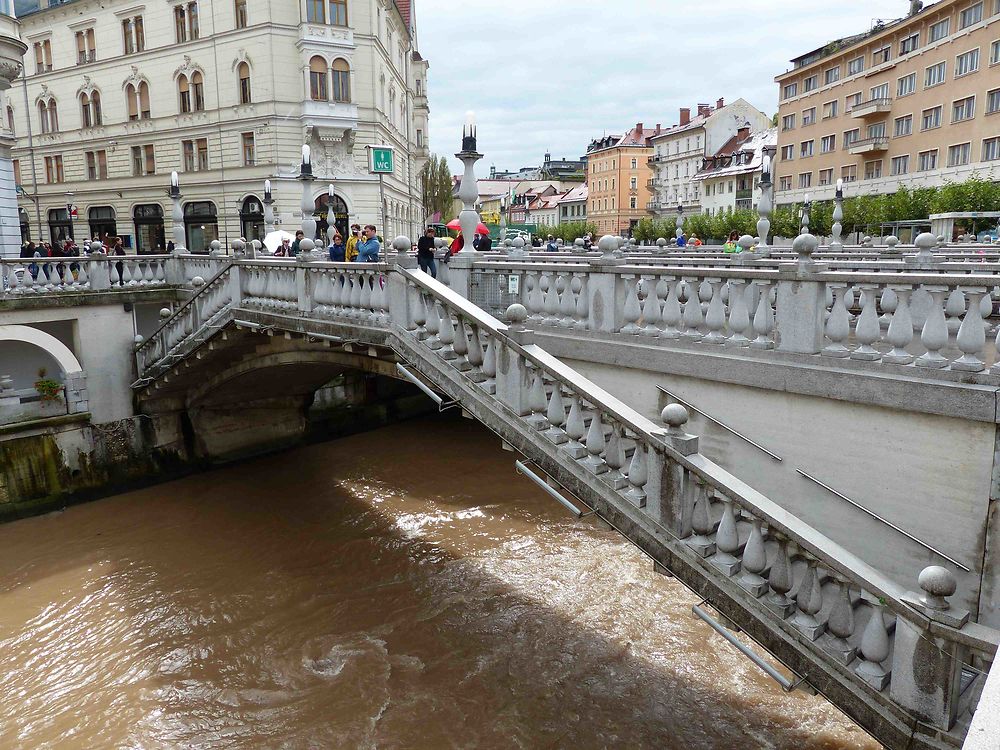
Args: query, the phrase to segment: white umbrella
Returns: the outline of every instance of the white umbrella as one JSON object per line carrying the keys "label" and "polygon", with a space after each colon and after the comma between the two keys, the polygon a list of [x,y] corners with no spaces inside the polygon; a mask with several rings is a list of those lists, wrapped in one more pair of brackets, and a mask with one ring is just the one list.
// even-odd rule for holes
{"label": "white umbrella", "polygon": [[281,230],[277,230],[266,235],[263,240],[263,243],[268,250],[273,253],[282,243],[286,239],[294,243],[295,236],[288,232]]}

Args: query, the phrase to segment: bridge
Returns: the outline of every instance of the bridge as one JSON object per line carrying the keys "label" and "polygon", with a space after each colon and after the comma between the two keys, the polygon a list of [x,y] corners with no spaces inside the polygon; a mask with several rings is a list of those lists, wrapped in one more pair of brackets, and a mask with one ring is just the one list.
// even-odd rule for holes
{"label": "bridge", "polygon": [[[972,449],[994,454],[998,373],[992,336],[997,259],[969,248],[916,247],[900,253],[864,248],[824,252],[808,234],[791,249],[741,257],[624,246],[614,238],[603,238],[600,252],[535,255],[513,246],[490,256],[456,255],[437,282],[417,270],[404,238],[386,264],[345,264],[264,258],[177,255],[119,260],[92,256],[76,274],[47,260],[34,272],[5,261],[0,306],[26,321],[53,307],[85,317],[106,306],[166,306],[164,317],[135,346],[134,403],[149,421],[148,449],[175,450],[193,430],[205,455],[237,455],[261,442],[261,419],[268,419],[268,439],[285,444],[302,430],[302,407],[315,390],[343,371],[372,372],[413,383],[443,408],[454,406],[485,425],[521,457],[517,466],[575,512],[605,519],[704,600],[694,611],[729,640],[740,630],[788,668],[771,674],[786,688],[818,690],[890,749],[961,747],[1000,639],[991,619],[986,513],[992,493],[991,469],[961,490],[967,507],[946,509],[944,519],[960,532],[945,531],[933,497],[903,470],[884,481],[919,510],[927,535],[888,525],[843,502],[837,512],[815,513],[799,501],[800,490],[773,468],[790,462],[791,445],[772,440],[748,442],[728,468],[708,456],[688,417],[695,414],[703,432],[730,428],[732,395],[760,391],[741,408],[749,423],[762,421],[770,391],[794,397],[787,408],[799,419],[818,395],[831,403],[826,413],[848,412],[848,422],[895,408],[898,430],[931,433],[948,419],[980,425],[959,445],[933,446],[946,461]],[[662,389],[638,388],[628,369],[667,378]],[[943,544],[974,529],[967,547]],[[88,367],[77,385],[89,389],[94,375]],[[867,509],[878,517],[895,508],[889,503]],[[855,513],[845,531],[836,522],[843,512]],[[901,452],[894,433],[881,451]],[[892,554],[869,548],[874,534]],[[867,452],[878,440],[858,437]],[[850,531],[866,540],[852,549]]]}

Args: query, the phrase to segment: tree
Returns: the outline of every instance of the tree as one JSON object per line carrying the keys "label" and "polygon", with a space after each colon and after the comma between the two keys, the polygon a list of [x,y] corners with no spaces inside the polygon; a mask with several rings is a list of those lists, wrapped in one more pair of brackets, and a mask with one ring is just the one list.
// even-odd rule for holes
{"label": "tree", "polygon": [[452,195],[453,189],[451,173],[446,158],[432,155],[419,174],[422,201],[426,217],[441,212],[441,222],[448,222],[452,217]]}

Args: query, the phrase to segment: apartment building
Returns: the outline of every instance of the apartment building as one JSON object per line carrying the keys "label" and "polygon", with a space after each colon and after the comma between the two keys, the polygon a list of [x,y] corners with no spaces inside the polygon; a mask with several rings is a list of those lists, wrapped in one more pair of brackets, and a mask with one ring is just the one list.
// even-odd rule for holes
{"label": "apartment building", "polygon": [[643,123],[639,123],[622,136],[614,135],[592,141],[587,150],[587,175],[588,199],[587,220],[597,225],[599,234],[628,235],[646,214],[646,206],[650,189],[651,171],[648,160],[652,152],[650,140],[658,131],[644,128]]}
{"label": "apartment building", "polygon": [[701,186],[702,212],[712,215],[728,210],[750,209],[756,206],[761,195],[760,186],[764,152],[773,154],[777,141],[776,127],[751,133],[749,126],[744,126],[711,157],[705,157],[702,166],[692,180],[697,185]]}
{"label": "apartment building", "polygon": [[[384,234],[416,234],[423,220],[416,177],[428,154],[426,80],[428,64],[417,51],[412,3],[399,0],[148,0],[138,5],[132,0],[17,0],[21,38],[28,46],[24,81],[6,94],[4,126],[17,139],[13,152],[23,236],[36,240],[82,239],[105,234],[121,236],[132,253],[164,250],[169,233],[171,204],[166,195],[171,171],[180,173],[187,247],[200,252],[214,239],[259,238],[263,232],[263,181],[270,179],[280,227],[293,231],[300,223],[302,183],[297,179],[303,143],[312,146],[313,200],[324,230],[329,182],[334,184],[333,206],[337,224],[345,233],[350,222],[385,224]],[[378,178],[368,174],[366,145],[392,145],[395,153],[394,173],[385,177],[385,204],[380,201]]]}
{"label": "apartment building", "polygon": [[901,184],[917,187],[941,185],[947,181],[961,181],[976,173],[986,179],[1000,180],[1000,0],[944,0],[922,8],[919,2],[911,3],[911,15],[852,37],[839,40],[793,60],[793,69],[775,78],[779,88],[778,155],[774,171],[778,204],[798,202],[808,193],[815,199],[832,199],[838,177],[845,181],[847,193],[894,193]]}
{"label": "apartment building", "polygon": [[698,104],[693,118],[690,108],[680,108],[678,125],[665,130],[660,130],[649,140],[654,150],[650,160],[653,173],[652,187],[654,194],[646,208],[657,216],[675,216],[678,204],[689,214],[702,211],[702,185],[694,179],[706,156],[712,156],[736,135],[740,128],[747,127],[754,131],[765,129],[771,125],[770,118],[741,98],[727,106],[721,97],[714,105]]}

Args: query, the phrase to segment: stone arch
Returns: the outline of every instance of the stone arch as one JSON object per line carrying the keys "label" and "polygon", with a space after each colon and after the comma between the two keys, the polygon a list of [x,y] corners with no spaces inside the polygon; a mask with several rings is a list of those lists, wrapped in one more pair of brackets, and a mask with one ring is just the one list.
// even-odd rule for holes
{"label": "stone arch", "polygon": [[42,349],[55,359],[61,369],[64,376],[82,373],[83,369],[79,361],[70,349],[52,335],[39,329],[23,325],[0,325],[0,341],[18,341],[30,344]]}

